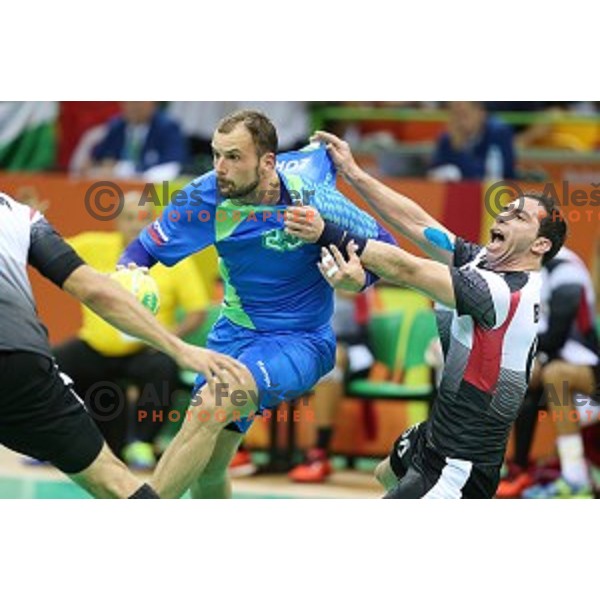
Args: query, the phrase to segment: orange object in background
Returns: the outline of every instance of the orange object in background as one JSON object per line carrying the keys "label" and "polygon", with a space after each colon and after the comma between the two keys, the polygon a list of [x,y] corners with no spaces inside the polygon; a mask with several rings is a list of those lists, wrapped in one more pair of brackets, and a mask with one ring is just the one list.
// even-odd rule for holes
{"label": "orange object in background", "polygon": [[[84,198],[93,181],[68,179],[65,175],[49,174],[39,175],[0,173],[0,189],[14,196],[24,187],[34,187],[40,199],[50,201],[47,217],[64,236],[72,236],[83,231],[92,230],[108,231],[114,227],[111,222],[95,220],[85,209]],[[462,184],[446,184],[415,180],[386,179],[385,183],[413,198],[435,217],[445,223],[449,222],[457,234],[471,237],[488,236],[482,222],[486,214],[483,208],[484,186],[478,183]],[[374,402],[379,425],[376,440],[369,439],[361,418],[362,412],[359,400],[347,400],[340,409],[333,444],[333,452],[381,455],[386,454],[397,435],[412,422],[411,402]],[[80,310],[76,302],[32,270],[32,282],[41,318],[49,329],[51,342],[55,344],[75,334],[80,325]],[[600,248],[600,207],[574,206],[571,202],[563,207],[569,224],[568,246],[580,255],[590,269],[599,264]],[[553,429],[551,424],[541,422],[533,451],[535,458],[549,454],[553,446]],[[300,446],[305,447],[311,444],[314,431],[314,420],[302,412],[298,424]],[[247,443],[264,447],[267,438],[265,424],[257,422],[250,431]],[[365,203],[340,179],[340,189],[368,211]],[[144,184],[133,182],[121,182],[123,191],[142,190]],[[402,247],[413,252],[419,252],[413,245],[401,239]],[[594,190],[593,186],[577,186],[588,195]],[[206,260],[217,261],[214,251]],[[302,407],[301,411],[308,411],[308,407]]]}

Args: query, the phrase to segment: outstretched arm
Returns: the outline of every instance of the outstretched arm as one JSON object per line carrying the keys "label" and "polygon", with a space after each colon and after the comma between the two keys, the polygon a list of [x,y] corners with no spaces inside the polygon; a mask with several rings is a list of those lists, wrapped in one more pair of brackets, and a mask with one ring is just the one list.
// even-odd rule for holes
{"label": "outstretched arm", "polygon": [[[360,260],[364,266],[386,280],[396,284],[405,285],[415,289],[451,308],[455,307],[456,303],[451,274],[448,266],[429,259],[418,257],[397,247],[393,247],[374,240],[369,240],[360,256]],[[355,244],[350,243],[348,250],[349,259],[357,258]],[[341,253],[333,246],[337,253],[341,258]]]}
{"label": "outstretched arm", "polygon": [[151,312],[141,305],[133,295],[107,276],[96,271],[87,265],[81,265],[68,276],[62,285],[63,289],[71,294],[112,325],[126,333],[141,339],[170,356],[182,367],[200,372],[206,376],[208,382],[212,384],[215,379],[226,382],[225,374],[233,374],[236,379],[243,377],[240,363],[228,357],[205,349],[192,346],[179,339],[158,322]]}
{"label": "outstretched arm", "polygon": [[86,264],[53,228],[41,214],[35,213],[32,218],[28,262],[45,277],[78,299],[111,324],[124,332],[139,338],[171,356],[182,367],[203,373],[211,385],[216,379],[226,382],[225,374],[232,374],[238,381],[243,375],[242,366],[233,359],[205,349],[195,347],[185,343],[165,329],[149,310],[142,306],[134,296],[109,277],[98,272]]}
{"label": "outstretched arm", "polygon": [[[477,268],[461,268],[454,266],[446,266],[428,259],[419,258],[398,248],[390,247],[375,240],[360,239],[356,241],[350,241],[345,247],[340,244],[339,239],[335,240],[335,232],[329,231],[335,242],[322,249],[322,257],[319,267],[323,275],[333,287],[338,287],[340,283],[354,276],[354,272],[364,265],[391,282],[411,287],[451,308],[456,308],[459,315],[470,315],[484,330],[500,326],[508,317],[511,304],[511,290],[501,274]],[[345,250],[348,257],[343,256],[341,250]]]}
{"label": "outstretched arm", "polygon": [[334,135],[326,132],[317,131],[314,138],[325,143],[329,153],[337,168],[356,191],[360,193],[380,218],[421,248],[424,252],[436,260],[451,265],[455,236],[414,201],[390,188],[368,174],[358,166],[347,143]]}

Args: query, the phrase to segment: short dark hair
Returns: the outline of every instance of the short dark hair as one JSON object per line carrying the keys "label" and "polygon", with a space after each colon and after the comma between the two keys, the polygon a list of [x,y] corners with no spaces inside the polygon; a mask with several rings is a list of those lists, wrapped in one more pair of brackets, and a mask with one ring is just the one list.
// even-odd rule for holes
{"label": "short dark hair", "polygon": [[276,129],[273,123],[267,116],[260,112],[255,110],[239,110],[221,119],[216,128],[219,133],[229,133],[240,123],[244,125],[251,135],[259,157],[269,152],[276,153],[278,148],[278,139]]}
{"label": "short dark hair", "polygon": [[567,224],[559,208],[558,201],[553,197],[539,193],[535,192],[522,194],[524,197],[534,199],[546,211],[547,215],[540,221],[540,225],[538,231],[538,236],[547,238],[552,244],[551,249],[545,253],[542,259],[542,265],[547,264],[559,252],[565,241],[567,234]]}

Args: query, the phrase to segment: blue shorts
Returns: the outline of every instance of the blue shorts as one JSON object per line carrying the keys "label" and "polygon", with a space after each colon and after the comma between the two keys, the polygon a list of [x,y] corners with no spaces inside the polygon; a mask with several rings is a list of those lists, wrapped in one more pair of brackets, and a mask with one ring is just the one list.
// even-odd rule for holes
{"label": "blue shorts", "polygon": [[[325,375],[335,367],[336,343],[335,336],[329,324],[309,332],[297,331],[259,332],[235,325],[225,317],[221,317],[215,324],[208,337],[207,348],[235,358],[245,365],[251,373],[258,389],[258,398],[246,400],[255,404],[251,411],[259,414],[265,409],[270,409],[285,401],[293,400],[305,394]],[[245,433],[254,421],[252,416],[234,421],[228,428]],[[193,395],[207,382],[200,374],[196,379]]]}

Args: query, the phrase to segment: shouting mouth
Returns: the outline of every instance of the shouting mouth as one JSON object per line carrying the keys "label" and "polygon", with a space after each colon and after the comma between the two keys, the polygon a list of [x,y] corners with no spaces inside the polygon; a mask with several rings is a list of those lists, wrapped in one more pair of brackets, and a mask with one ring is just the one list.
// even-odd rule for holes
{"label": "shouting mouth", "polygon": [[496,228],[492,228],[490,231],[490,242],[487,247],[488,249],[493,251],[500,248],[505,241],[505,235],[500,229]]}

